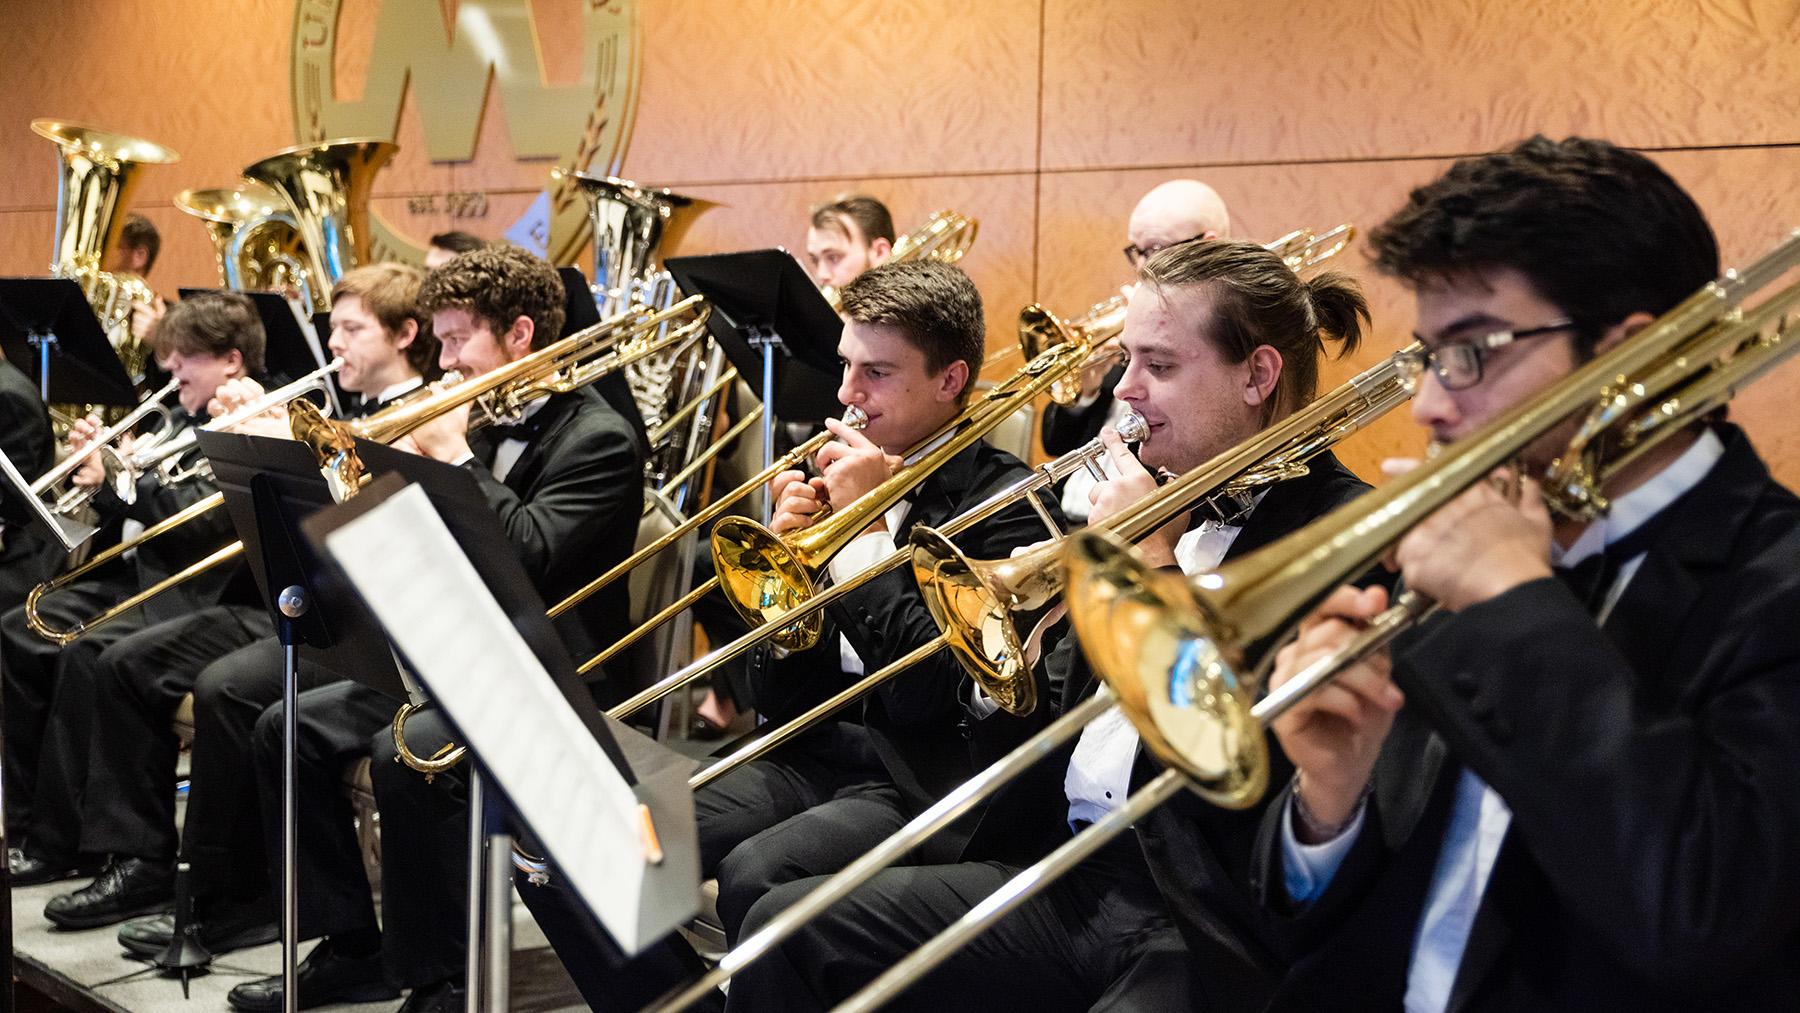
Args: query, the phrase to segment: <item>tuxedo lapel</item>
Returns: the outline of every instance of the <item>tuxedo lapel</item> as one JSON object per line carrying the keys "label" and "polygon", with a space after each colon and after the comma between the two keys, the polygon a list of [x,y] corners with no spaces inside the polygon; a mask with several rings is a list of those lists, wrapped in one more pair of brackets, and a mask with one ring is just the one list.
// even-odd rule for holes
{"label": "tuxedo lapel", "polygon": [[[508,473],[504,485],[523,496],[536,480],[543,467],[546,449],[554,445],[562,430],[573,421],[582,393],[578,391],[573,393],[553,396],[538,412],[539,429],[534,438],[527,442],[521,454]],[[489,448],[487,460],[491,465],[495,451]]]}

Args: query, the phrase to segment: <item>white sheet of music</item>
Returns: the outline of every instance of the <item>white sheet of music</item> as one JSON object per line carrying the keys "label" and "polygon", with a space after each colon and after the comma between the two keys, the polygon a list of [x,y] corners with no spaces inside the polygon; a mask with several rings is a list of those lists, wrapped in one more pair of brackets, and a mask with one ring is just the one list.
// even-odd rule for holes
{"label": "white sheet of music", "polygon": [[327,545],[395,643],[428,684],[431,696],[452,718],[555,858],[559,871],[584,897],[613,937],[633,950],[646,854],[637,798],[500,607],[419,486],[409,486],[326,537]]}

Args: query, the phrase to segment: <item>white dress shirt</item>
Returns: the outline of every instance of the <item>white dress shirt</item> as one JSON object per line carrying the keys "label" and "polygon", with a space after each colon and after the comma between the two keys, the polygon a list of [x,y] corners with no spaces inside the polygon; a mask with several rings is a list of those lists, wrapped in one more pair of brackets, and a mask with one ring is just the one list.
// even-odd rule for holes
{"label": "white dress shirt", "polygon": [[[384,388],[373,399],[377,406],[383,405],[392,400],[422,386],[424,382],[422,377],[416,375]],[[367,404],[369,399],[365,397],[362,402]]]}
{"label": "white dress shirt", "polygon": [[[1065,775],[1065,795],[1069,802],[1068,819],[1071,825],[1081,822],[1093,823],[1124,802],[1128,791],[1132,767],[1139,747],[1139,734],[1116,705],[1087,725],[1079,739]],[[1173,551],[1182,572],[1190,576],[1215,568],[1224,557],[1241,528],[1221,525],[1210,519],[1181,535]]]}
{"label": "white dress shirt", "polygon": [[[1512,815],[1504,800],[1472,770],[1461,769],[1452,816],[1439,851],[1437,864],[1413,946],[1404,1005],[1408,1013],[1433,1013],[1446,1009],[1463,953]],[[1643,485],[1616,499],[1609,514],[1589,525],[1567,550],[1552,545],[1553,563],[1570,568],[1632,532],[1701,481],[1725,451],[1722,441],[1709,428],[1674,462]],[[1291,899],[1305,903],[1323,894],[1362,828],[1364,812],[1360,807],[1351,825],[1334,840],[1313,846],[1300,844],[1294,831],[1292,804],[1283,815],[1284,880]],[[1595,616],[1602,625],[1645,558],[1642,553],[1623,563]]]}
{"label": "white dress shirt", "polygon": [[[498,443],[490,470],[496,480],[504,483],[510,472],[522,456],[529,441],[516,438],[508,438]],[[531,418],[547,403],[548,395],[528,403],[520,416],[521,420]]]}

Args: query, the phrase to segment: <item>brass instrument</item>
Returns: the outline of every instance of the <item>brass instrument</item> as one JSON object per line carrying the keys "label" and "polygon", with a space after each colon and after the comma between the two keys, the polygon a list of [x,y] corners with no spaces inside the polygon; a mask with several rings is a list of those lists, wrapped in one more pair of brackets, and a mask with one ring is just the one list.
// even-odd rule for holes
{"label": "brass instrument", "polygon": [[[370,240],[369,199],[374,177],[399,149],[392,141],[369,138],[338,139],[284,149],[242,170],[244,177],[277,193],[285,204],[285,211],[271,214],[266,222],[291,221],[299,236],[299,253],[304,259],[304,285],[317,312],[329,312],[331,287],[349,270],[368,261]],[[265,221],[254,219],[242,226],[250,236],[265,228]],[[280,232],[268,224],[272,236]]]}
{"label": "brass instrument", "polygon": [[[129,434],[145,419],[153,415],[160,419],[158,429],[140,441],[144,447],[153,446],[167,439],[173,427],[173,415],[163,402],[178,388],[179,380],[171,379],[161,390],[147,397],[118,421],[107,427],[81,448],[72,448],[58,464],[30,483],[30,493],[43,498],[48,494],[47,504],[52,512],[66,518],[89,503],[100,487],[86,489],[63,485],[92,454],[113,452],[112,442]],[[87,526],[81,540],[91,535],[95,529]],[[126,490],[118,489],[122,498],[127,498]]]}
{"label": "brass instrument", "polygon": [[103,256],[116,245],[125,222],[119,212],[130,205],[130,198],[140,178],[139,166],[175,163],[180,157],[173,150],[149,141],[49,119],[33,120],[31,130],[59,146],[57,225],[50,271],[53,276],[77,280],[126,369],[134,381],[142,378],[149,360],[149,347],[130,331],[132,303],[153,301],[156,296],[140,278],[108,272],[102,269]]}
{"label": "brass instrument", "polygon": [[[1411,392],[1401,353],[1369,369],[1269,429],[1170,482],[1140,502],[1101,523],[1125,539],[1140,539],[1202,500],[1236,501],[1243,492],[1304,473],[1306,462],[1406,400]],[[1042,607],[1063,584],[1056,575],[1034,576],[1031,570],[1055,570],[1066,538],[1009,560],[967,564],[949,540],[951,525],[937,531],[917,529],[913,537],[914,569],[923,593],[959,660],[995,702],[1005,707],[1010,697],[993,693],[992,686],[1032,686],[1012,624],[1013,613]],[[1066,742],[1115,704],[1113,694],[1104,687],[927,810],[732,949],[714,970],[656,1008],[667,1011],[689,1006],[747,965],[761,958],[803,925],[968,812]],[[778,736],[811,714],[777,729]]]}
{"label": "brass instrument", "polygon": [[[979,220],[948,209],[933,212],[922,226],[897,239],[885,262],[890,263],[918,260],[933,260],[948,264],[958,263],[974,243],[979,229]],[[838,289],[827,286],[820,290],[834,310],[842,310]],[[1027,355],[1028,362],[1036,355]]]}
{"label": "brass instrument", "polygon": [[[241,540],[224,546],[207,557],[103,610],[96,616],[63,630],[50,626],[39,610],[42,599],[157,537],[219,507],[224,502],[222,493],[215,492],[152,526],[134,538],[107,548],[81,565],[33,588],[26,598],[25,611],[27,625],[45,639],[63,646],[168,590],[231,559],[243,551]],[[161,481],[183,481],[202,473],[203,469],[182,469],[170,463],[198,445],[191,430],[129,455],[114,454],[109,470],[110,481],[135,483],[136,476],[155,467]],[[235,411],[199,428],[210,431],[226,430],[256,415],[266,412],[306,393],[325,390],[326,376],[342,366],[341,360],[334,360],[333,364],[268,393]]]}
{"label": "brass instrument", "polygon": [[[1027,360],[1035,356],[1042,348],[1077,335],[1090,343],[1094,350],[1082,371],[1051,388],[1051,399],[1059,405],[1073,405],[1081,396],[1081,374],[1109,369],[1124,356],[1118,340],[1123,330],[1130,288],[1089,308],[1082,316],[1064,321],[1037,303],[1022,309],[1018,326],[1019,348]],[[1297,274],[1310,272],[1343,251],[1356,236],[1355,226],[1345,223],[1319,234],[1303,227],[1264,245]],[[1002,360],[1011,353],[1003,350],[989,357],[988,364]]]}
{"label": "brass instrument", "polygon": [[[1076,540],[1069,557],[1071,614],[1097,671],[1110,683],[1157,756],[1195,781],[1195,790],[1219,805],[1241,808],[1254,802],[1266,784],[1267,762],[1261,724],[1336,671],[1315,672],[1306,688],[1289,683],[1254,708],[1255,674],[1239,672],[1244,644],[1289,625],[1314,597],[1362,572],[1424,518],[1568,419],[1582,420],[1574,439],[1541,479],[1547,504],[1567,516],[1589,520],[1608,509],[1603,486],[1617,472],[1668,437],[1728,401],[1736,391],[1786,358],[1794,350],[1781,328],[1784,315],[1800,301],[1800,283],[1790,284],[1747,311],[1741,306],[1800,262],[1800,231],[1748,267],[1728,272],[1634,336],[1387,485],[1304,529],[1187,586],[1142,573],[1129,554],[1099,538]],[[1406,595],[1373,627],[1377,635],[1392,636],[1430,606],[1416,595]]]}
{"label": "brass instrument", "polygon": [[176,196],[174,203],[183,211],[202,220],[213,243],[216,261],[224,287],[238,291],[296,291],[304,304],[313,308],[330,299],[315,297],[304,242],[288,201],[268,186],[246,179],[230,189],[189,189]]}

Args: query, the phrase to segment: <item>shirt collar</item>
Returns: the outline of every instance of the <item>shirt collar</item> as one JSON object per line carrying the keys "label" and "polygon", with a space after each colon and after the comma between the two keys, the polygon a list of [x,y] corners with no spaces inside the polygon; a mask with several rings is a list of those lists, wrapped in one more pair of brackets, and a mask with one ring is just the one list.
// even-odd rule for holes
{"label": "shirt collar", "polygon": [[[383,388],[373,399],[376,404],[384,404],[419,387],[423,384],[423,378],[417,375]],[[365,397],[364,401],[367,403],[369,399]]]}
{"label": "shirt collar", "polygon": [[1725,448],[1722,439],[1710,427],[1703,428],[1698,439],[1672,463],[1641,485],[1613,501],[1607,514],[1588,526],[1570,547],[1558,553],[1553,542],[1553,562],[1562,566],[1572,566],[1624,538],[1698,484],[1724,454]]}

